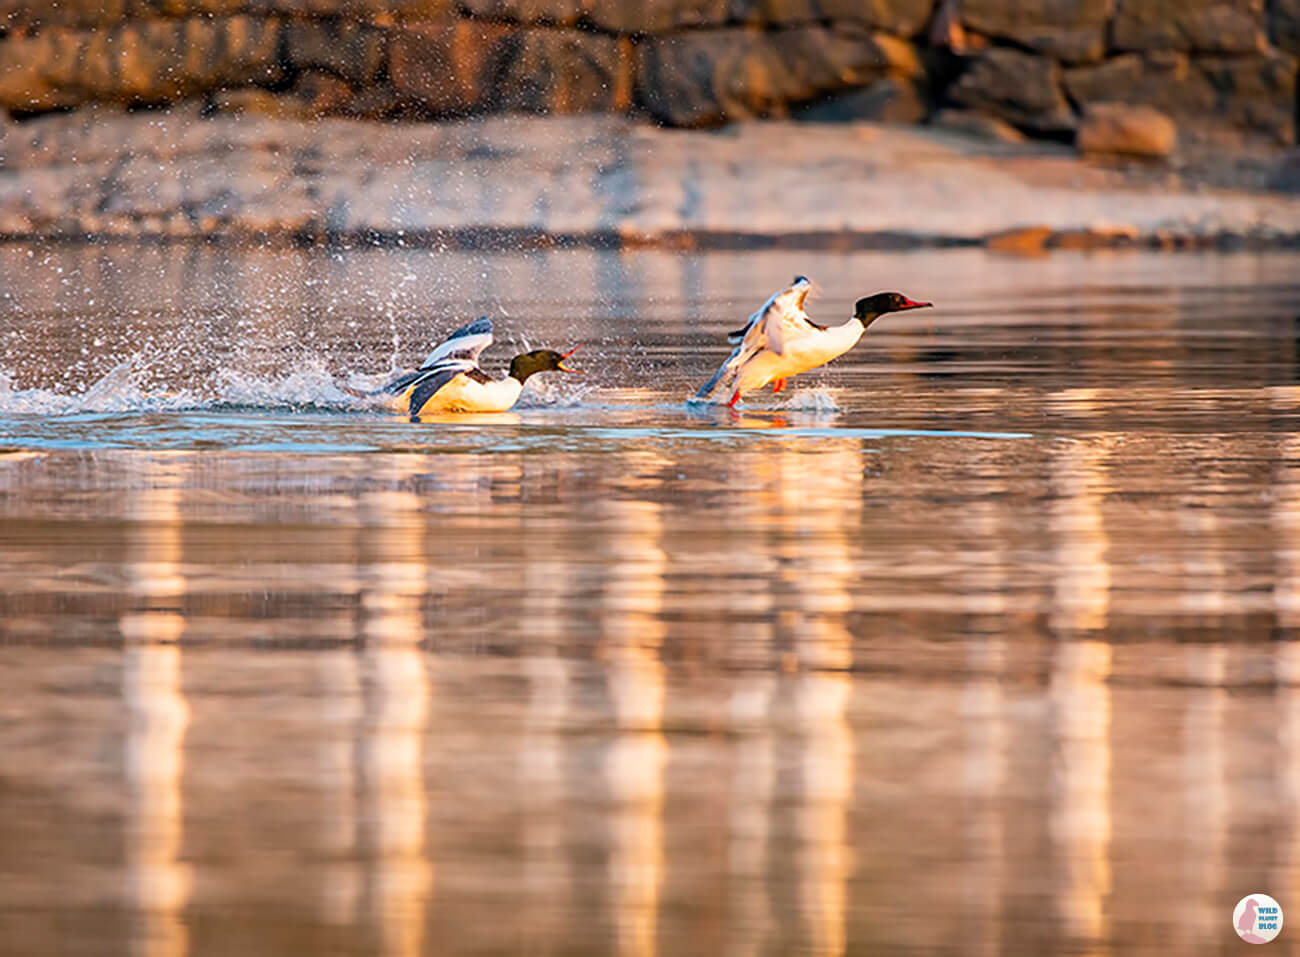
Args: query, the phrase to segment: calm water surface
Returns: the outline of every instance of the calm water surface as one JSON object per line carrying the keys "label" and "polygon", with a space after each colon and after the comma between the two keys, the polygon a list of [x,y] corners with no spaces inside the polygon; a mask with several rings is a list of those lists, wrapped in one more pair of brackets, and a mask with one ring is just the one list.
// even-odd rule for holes
{"label": "calm water surface", "polygon": [[[180,248],[35,249],[0,247],[0,952],[19,954],[328,954],[1223,953],[1237,949],[1230,913],[1244,893],[1266,892],[1300,915],[1300,256],[1067,256],[1022,261],[965,251],[915,254],[439,254],[395,249],[337,255]],[[935,311],[881,320],[853,353],[777,398],[754,395],[740,416],[683,403],[726,352],[720,337],[797,271],[819,282],[813,315],[838,323],[857,296],[889,287],[939,304]],[[334,381],[364,385],[423,357],[439,334],[480,313],[496,319],[493,371],[523,347],[582,345],[583,378],[537,378],[516,413],[412,423],[357,407]],[[1295,954],[1293,931],[1272,946]]]}

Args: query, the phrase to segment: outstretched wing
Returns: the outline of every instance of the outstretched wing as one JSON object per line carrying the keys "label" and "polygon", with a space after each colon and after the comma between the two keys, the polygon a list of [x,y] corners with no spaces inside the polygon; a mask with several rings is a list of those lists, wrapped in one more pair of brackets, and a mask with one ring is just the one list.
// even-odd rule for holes
{"label": "outstretched wing", "polygon": [[427,369],[446,359],[462,359],[477,362],[478,357],[493,341],[491,319],[485,316],[454,331],[433,350],[421,366],[421,370]]}
{"label": "outstretched wing", "polygon": [[[776,292],[765,302],[763,306],[749,317],[744,327],[728,334],[728,341],[733,344],[739,344],[752,332],[759,327],[769,323],[775,318],[790,322],[803,322],[813,326],[804,311],[804,303],[812,285],[806,276],[796,275],[790,285]],[[771,336],[769,329],[765,334]]]}

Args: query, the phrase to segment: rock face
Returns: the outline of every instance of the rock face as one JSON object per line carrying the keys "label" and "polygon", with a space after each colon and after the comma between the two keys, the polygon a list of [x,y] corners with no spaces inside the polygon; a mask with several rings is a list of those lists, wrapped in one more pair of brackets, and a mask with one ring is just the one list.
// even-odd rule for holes
{"label": "rock face", "polygon": [[1274,0],[1272,7],[1270,36],[1273,43],[1282,50],[1295,55],[1300,55],[1300,0]]}
{"label": "rock face", "polygon": [[281,23],[271,19],[240,15],[219,19],[194,18],[144,21],[97,31],[46,30],[31,36],[10,37],[0,43],[0,107],[24,111],[65,107],[92,100],[134,104],[165,103],[229,84],[273,84],[281,78],[284,69],[279,57]]}
{"label": "rock face", "polygon": [[697,126],[757,116],[784,114],[786,104],[809,101],[837,89],[864,84],[884,76],[889,69],[888,57],[863,29],[810,27],[770,32],[736,29],[691,31],[679,37],[651,40],[638,47],[638,98],[655,118],[674,125]]}
{"label": "rock face", "polygon": [[1100,59],[1105,51],[1105,37],[1108,21],[1113,11],[1114,0],[964,0],[961,7],[962,20],[969,29],[996,39],[1006,39],[1044,54],[1069,62],[1088,62]]}
{"label": "rock face", "polygon": [[810,122],[841,123],[845,122],[876,121],[903,124],[919,123],[927,114],[927,104],[915,83],[903,78],[887,77],[871,85],[803,107],[794,113],[795,118]]}
{"label": "rock face", "polygon": [[1219,53],[1240,53],[1261,52],[1264,47],[1264,0],[1125,0],[1119,0],[1120,5],[1113,26],[1114,45],[1121,50],[1185,50]]}
{"label": "rock face", "polygon": [[1061,88],[1060,67],[1051,59],[1004,48],[995,48],[984,52],[958,81],[952,93],[953,99],[966,106],[982,110],[1020,127],[1050,133],[1074,129],[1075,119]]}
{"label": "rock face", "polygon": [[398,93],[418,101],[438,116],[455,116],[483,110],[516,110],[564,113],[595,111],[612,112],[628,108],[631,88],[631,55],[627,44],[609,36],[574,31],[523,29],[511,25],[472,21],[443,25],[418,25],[405,28],[394,38],[389,70],[392,83]]}
{"label": "rock face", "polygon": [[425,121],[485,112],[616,113],[682,126],[714,125],[751,117],[803,115],[843,121],[874,118],[916,123],[951,105],[965,105],[1035,134],[1059,139],[1076,127],[1081,109],[1094,102],[1146,103],[1182,121],[1197,116],[1207,138],[1248,135],[1293,140],[1297,110],[1294,56],[1300,55],[1300,0],[385,0],[0,0],[0,106],[19,118],[93,104],[154,107],[201,100],[210,108],[311,116],[335,115]]}
{"label": "rock face", "polygon": [[1194,135],[1225,129],[1264,134],[1282,143],[1295,140],[1295,95],[1297,68],[1295,58],[1275,53],[1263,56],[1198,58],[1193,60],[1183,53],[1156,53],[1145,56],[1124,55],[1097,67],[1083,67],[1065,72],[1065,87],[1076,103],[1085,106],[1100,102],[1119,102],[1150,105],[1185,123],[1184,129]]}
{"label": "rock face", "polygon": [[1113,103],[1094,103],[1086,109],[1077,131],[1076,143],[1080,151],[1086,154],[1120,155],[1155,159],[1170,156],[1176,144],[1177,132],[1174,123],[1167,116],[1148,106]]}

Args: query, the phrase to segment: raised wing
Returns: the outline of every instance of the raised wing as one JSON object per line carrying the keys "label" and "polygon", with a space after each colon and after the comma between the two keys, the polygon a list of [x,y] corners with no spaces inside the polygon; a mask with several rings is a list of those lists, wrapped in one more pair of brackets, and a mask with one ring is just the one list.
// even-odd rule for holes
{"label": "raised wing", "polygon": [[431,368],[444,359],[465,359],[475,363],[479,356],[493,341],[491,320],[485,316],[454,331],[433,350],[421,366],[421,370]]}
{"label": "raised wing", "polygon": [[471,374],[478,371],[476,362],[466,359],[442,359],[434,366],[420,370],[404,383],[403,389],[409,389],[409,401],[407,405],[411,419],[416,418],[423,407],[437,392],[459,375],[463,373]]}
{"label": "raised wing", "polygon": [[[733,344],[742,343],[753,334],[760,332],[770,343],[775,331],[776,345],[771,347],[778,353],[782,352],[781,343],[802,324],[814,327],[804,311],[804,303],[811,288],[811,282],[805,277],[797,274],[789,286],[773,294],[762,307],[750,316],[744,328],[729,333],[727,340]],[[782,331],[769,328],[775,320],[782,323],[787,327],[783,336]]]}

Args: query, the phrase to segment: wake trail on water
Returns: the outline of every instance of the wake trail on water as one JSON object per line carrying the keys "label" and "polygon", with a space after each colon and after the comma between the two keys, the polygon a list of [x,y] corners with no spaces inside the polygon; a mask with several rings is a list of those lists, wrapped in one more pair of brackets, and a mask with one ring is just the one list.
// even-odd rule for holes
{"label": "wake trail on water", "polygon": [[[176,376],[174,370],[161,379],[147,356],[141,352],[118,362],[82,391],[62,391],[42,387],[20,388],[12,372],[0,367],[0,415],[68,416],[82,414],[142,414],[227,410],[231,409],[277,411],[391,412],[385,395],[360,397],[349,394],[342,386],[365,390],[377,389],[394,373],[338,375],[331,370],[325,355],[307,355],[296,358],[291,369],[275,372],[260,372],[234,367],[188,376],[184,385],[168,381]],[[516,408],[562,408],[580,405],[595,383],[554,382],[534,376]]]}

